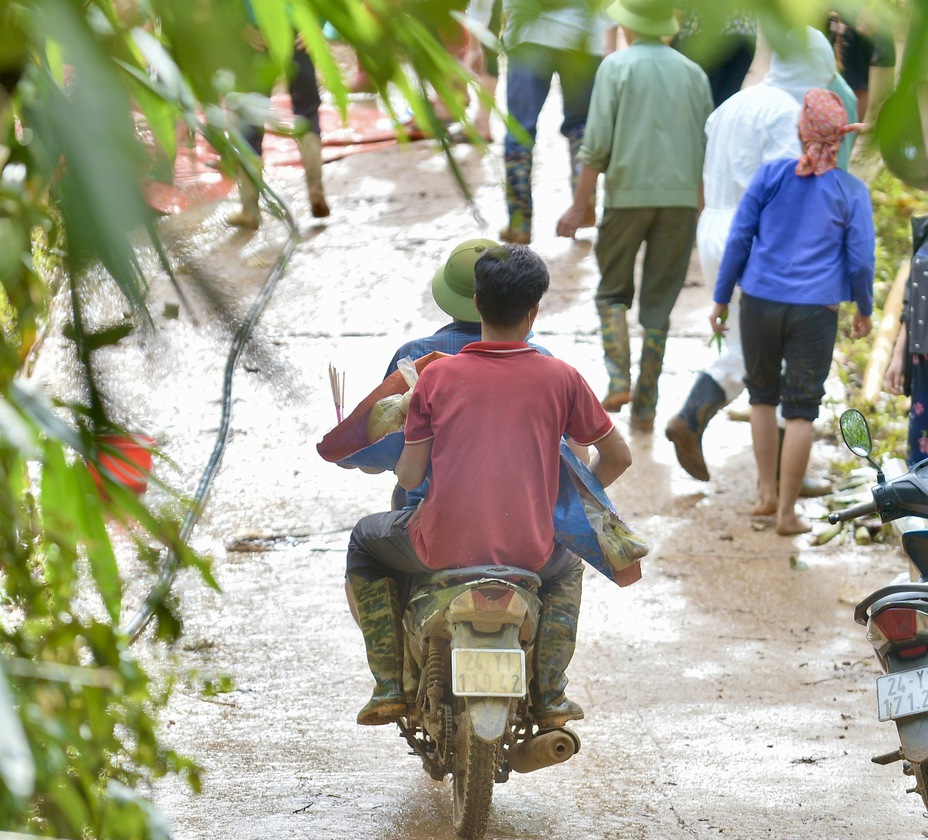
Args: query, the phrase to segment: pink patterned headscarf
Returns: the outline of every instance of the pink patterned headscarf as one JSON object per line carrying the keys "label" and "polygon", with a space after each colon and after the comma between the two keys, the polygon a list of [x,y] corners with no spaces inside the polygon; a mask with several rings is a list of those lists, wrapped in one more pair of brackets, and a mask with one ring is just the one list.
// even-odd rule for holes
{"label": "pink patterned headscarf", "polygon": [[818,88],[813,88],[808,91],[804,99],[799,119],[798,129],[803,152],[795,171],[799,176],[820,175],[837,167],[837,156],[840,144],[846,134],[863,129],[863,125],[859,123],[847,124],[847,112],[840,97],[832,91]]}

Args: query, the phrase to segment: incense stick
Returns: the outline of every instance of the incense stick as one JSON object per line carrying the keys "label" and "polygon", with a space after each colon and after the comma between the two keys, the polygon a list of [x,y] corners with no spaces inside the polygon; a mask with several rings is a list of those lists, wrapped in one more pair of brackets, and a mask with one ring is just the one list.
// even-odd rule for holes
{"label": "incense stick", "polygon": [[345,395],[345,373],[339,373],[335,367],[330,363],[329,366],[329,377],[338,424],[343,421],[343,410]]}

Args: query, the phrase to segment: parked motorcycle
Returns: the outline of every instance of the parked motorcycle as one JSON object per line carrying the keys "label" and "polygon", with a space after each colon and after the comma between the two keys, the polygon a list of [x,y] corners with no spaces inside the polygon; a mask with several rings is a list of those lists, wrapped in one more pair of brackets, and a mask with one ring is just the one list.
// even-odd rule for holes
{"label": "parked motorcycle", "polygon": [[[896,723],[900,747],[888,753],[873,757],[872,761],[883,766],[902,760],[904,774],[914,776],[915,787],[906,792],[917,792],[928,808],[928,530],[919,529],[903,533],[903,548],[920,575],[917,581],[888,585],[877,590],[857,605],[854,616],[856,622],[867,627],[867,636],[875,651],[884,674],[877,679],[877,703],[879,720]],[[913,466],[906,473],[888,480],[872,458],[872,440],[868,425],[862,413],[852,408],[841,415],[840,424],[843,437],[851,451],[870,462],[877,469],[877,482],[871,489],[873,499],[830,514],[828,518],[832,524],[878,513],[883,523],[909,516],[928,518],[928,459]]]}
{"label": "parked motorcycle", "polygon": [[542,580],[531,571],[505,566],[482,566],[441,571],[422,578],[414,590],[404,614],[405,653],[404,680],[407,696],[416,698],[413,708],[397,723],[403,736],[433,780],[443,780],[449,773],[452,779],[454,831],[462,838],[482,838],[486,830],[494,784],[507,781],[511,771],[525,773],[567,760],[581,748],[578,736],[567,728],[540,730],[532,718],[527,691],[531,676],[532,651],[542,605],[537,595]]}

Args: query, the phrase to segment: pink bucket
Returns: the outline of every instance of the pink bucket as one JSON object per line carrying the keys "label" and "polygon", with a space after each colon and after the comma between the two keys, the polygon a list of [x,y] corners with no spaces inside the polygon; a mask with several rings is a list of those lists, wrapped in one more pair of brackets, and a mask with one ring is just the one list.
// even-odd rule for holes
{"label": "pink bucket", "polygon": [[[152,468],[152,449],[155,445],[155,439],[139,433],[130,436],[110,435],[101,435],[98,440],[106,449],[101,449],[98,456],[99,469],[105,470],[110,478],[138,495],[145,494],[148,484],[148,476]],[[102,477],[93,464],[87,464],[97,489],[102,491],[104,484]]]}

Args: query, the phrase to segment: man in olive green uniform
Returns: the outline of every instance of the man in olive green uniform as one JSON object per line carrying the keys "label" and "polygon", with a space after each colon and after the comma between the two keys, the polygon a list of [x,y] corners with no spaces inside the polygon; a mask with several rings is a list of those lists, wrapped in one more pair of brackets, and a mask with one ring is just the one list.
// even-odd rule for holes
{"label": "man in olive green uniform", "polygon": [[[571,207],[558,222],[557,234],[570,237],[576,232],[599,174],[604,173],[604,212],[595,249],[602,279],[595,299],[601,323],[609,387],[602,404],[609,411],[617,411],[628,402],[632,402],[632,429],[652,430],[656,411],[658,379],[661,371],[671,312],[684,283],[695,236],[705,144],[704,125],[713,107],[709,78],[700,67],[660,40],[678,31],[671,0],[619,0],[606,10],[621,26],[629,47],[605,57],[597,73],[584,138],[577,158],[583,163]],[[632,397],[629,338],[626,314],[635,299],[634,269],[637,252],[644,243],[645,251],[639,299],[639,320],[645,332],[638,377]]]}

